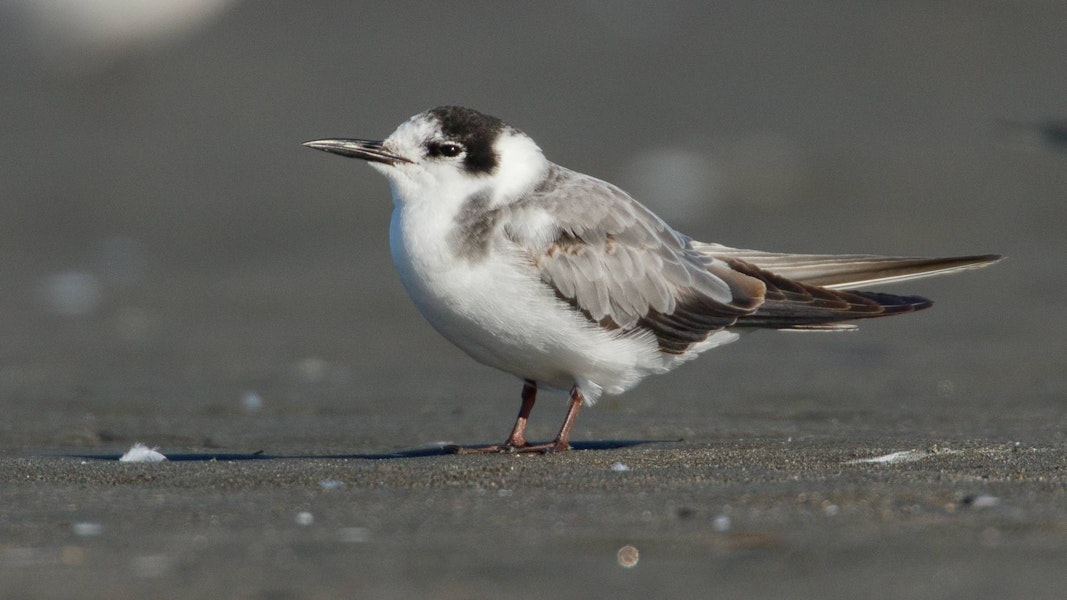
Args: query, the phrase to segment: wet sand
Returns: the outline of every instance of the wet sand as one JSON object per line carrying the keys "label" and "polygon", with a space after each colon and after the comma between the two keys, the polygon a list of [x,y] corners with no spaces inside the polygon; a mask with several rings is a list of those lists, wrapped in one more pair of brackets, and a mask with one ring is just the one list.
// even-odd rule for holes
{"label": "wet sand", "polygon": [[[857,448],[841,442],[748,438],[744,441],[653,443],[623,449],[578,451],[554,456],[436,456],[374,459],[309,457],[233,460],[192,459],[158,464],[117,463],[110,460],[43,456],[3,459],[5,588],[33,597],[332,597],[336,596],[486,598],[515,592],[571,598],[605,595],[695,597],[713,590],[716,597],[1056,597],[1064,582],[1064,446],[958,443],[926,449],[892,464],[859,462],[908,445]],[[638,549],[638,563],[622,567],[616,553],[627,544]]]}

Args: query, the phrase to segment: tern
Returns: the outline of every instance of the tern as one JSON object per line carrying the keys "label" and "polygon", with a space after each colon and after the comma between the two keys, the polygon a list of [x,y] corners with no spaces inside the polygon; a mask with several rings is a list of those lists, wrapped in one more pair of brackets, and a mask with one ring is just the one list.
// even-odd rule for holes
{"label": "tern", "polygon": [[[932,306],[928,298],[856,290],[862,286],[902,281],[982,267],[1001,259],[996,254],[935,258],[778,253],[739,249],[695,240],[679,232],[617,186],[550,162],[531,137],[497,118],[465,107],[441,106],[411,117],[384,140],[337,138],[305,142],[310,148],[365,161],[388,179],[394,206],[390,228],[390,252],[401,281],[420,312],[441,335],[479,362],[522,378],[521,411],[504,443],[454,448],[459,452],[552,452],[568,450],[571,432],[581,406],[593,404],[602,394],[621,394],[648,376],[667,372],[707,350],[737,340],[742,332],[758,329],[828,331],[853,329],[857,320],[909,313]],[[530,443],[524,434],[539,388],[569,393],[569,407],[557,437],[548,443]]]}

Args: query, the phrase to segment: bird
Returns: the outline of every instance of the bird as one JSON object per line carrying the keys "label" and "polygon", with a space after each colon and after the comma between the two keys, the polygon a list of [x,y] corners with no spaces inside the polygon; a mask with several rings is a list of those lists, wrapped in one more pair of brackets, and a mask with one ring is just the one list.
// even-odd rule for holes
{"label": "bird", "polygon": [[[361,160],[386,177],[394,204],[389,233],[391,256],[403,286],[422,315],[444,337],[475,360],[523,380],[519,414],[504,443],[449,447],[456,453],[549,453],[570,450],[570,436],[581,407],[594,404],[602,394],[622,394],[650,375],[666,373],[705,351],[734,341],[750,330],[839,331],[854,329],[857,320],[903,314],[929,308],[933,302],[923,297],[864,291],[857,287],[908,280],[986,266],[1002,258],[991,254],[937,258],[783,253],[748,250],[697,241],[678,231],[615,185],[551,162],[531,136],[495,117],[461,106],[440,106],[412,116],[383,140],[330,138],[304,142],[305,147]],[[567,414],[554,440],[538,443],[526,439],[526,427],[540,389],[568,394]]]}

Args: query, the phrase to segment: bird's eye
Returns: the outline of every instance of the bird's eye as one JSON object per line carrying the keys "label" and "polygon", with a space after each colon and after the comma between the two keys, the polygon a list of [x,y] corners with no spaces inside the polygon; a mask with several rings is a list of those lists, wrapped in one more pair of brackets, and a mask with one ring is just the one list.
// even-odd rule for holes
{"label": "bird's eye", "polygon": [[463,146],[460,144],[452,142],[442,142],[434,144],[430,147],[430,154],[433,155],[447,157],[455,157],[461,154],[464,150]]}

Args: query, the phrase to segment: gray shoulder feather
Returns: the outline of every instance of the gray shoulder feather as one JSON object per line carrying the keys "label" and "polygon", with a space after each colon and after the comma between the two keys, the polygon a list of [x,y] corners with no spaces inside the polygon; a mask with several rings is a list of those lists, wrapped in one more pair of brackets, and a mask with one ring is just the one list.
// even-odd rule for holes
{"label": "gray shoulder feather", "polygon": [[[543,183],[511,206],[501,218],[505,235],[521,248],[536,267],[543,281],[555,290],[556,295],[602,326],[627,330],[650,330],[657,338],[662,350],[680,353],[714,331],[733,324],[739,316],[753,312],[763,301],[764,286],[759,280],[731,269],[726,263],[695,251],[689,238],[678,233],[620,189],[606,182],[553,165]],[[528,223],[540,224],[534,229]]]}

